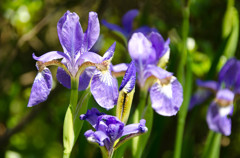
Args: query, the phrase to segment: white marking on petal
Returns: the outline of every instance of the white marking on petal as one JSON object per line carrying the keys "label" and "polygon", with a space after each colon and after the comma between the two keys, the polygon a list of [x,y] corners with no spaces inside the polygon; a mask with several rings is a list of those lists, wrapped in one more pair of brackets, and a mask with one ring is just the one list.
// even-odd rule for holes
{"label": "white marking on petal", "polygon": [[229,113],[230,115],[230,113],[232,109],[232,105],[224,107],[217,107],[219,108],[219,112],[220,116],[227,116]]}
{"label": "white marking on petal", "polygon": [[169,99],[172,99],[172,86],[170,82],[169,84],[165,85],[162,86],[160,90],[161,92],[162,93],[166,95]]}
{"label": "white marking on petal", "polygon": [[102,82],[106,84],[108,86],[109,86],[113,85],[112,81],[111,77],[112,79],[112,77],[108,71],[107,72],[103,71],[99,74],[99,75]]}

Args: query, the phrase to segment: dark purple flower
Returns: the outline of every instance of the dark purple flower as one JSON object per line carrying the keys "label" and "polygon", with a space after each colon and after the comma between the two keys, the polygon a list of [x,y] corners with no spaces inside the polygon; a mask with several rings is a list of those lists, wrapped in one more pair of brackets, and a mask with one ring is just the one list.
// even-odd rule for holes
{"label": "dark purple flower", "polygon": [[235,94],[239,93],[238,89],[239,91],[240,84],[239,86],[240,65],[240,61],[239,61],[234,58],[230,59],[229,59],[219,72],[219,77],[217,82],[215,81],[204,81],[198,80],[197,83],[204,93],[198,93],[200,92],[195,93],[191,100],[190,105],[191,109],[192,108],[197,105],[202,103],[212,95],[210,94],[215,94],[215,98],[212,102],[208,110],[207,117],[207,122],[210,129],[216,132],[219,132],[227,136],[231,134],[231,118],[233,111],[233,103],[235,95]]}
{"label": "dark purple flower", "polygon": [[135,32],[140,32],[146,34],[147,34],[152,31],[156,31],[156,29],[151,28],[147,26],[143,26],[135,30],[133,30],[133,20],[134,20],[137,15],[138,17],[139,11],[135,9],[134,9],[132,10],[131,10],[126,13],[125,14],[122,19],[122,26],[124,27],[121,27],[117,25],[109,23],[105,20],[102,20],[102,24],[104,25],[111,30],[116,31],[120,33],[126,37],[127,39]]}
{"label": "dark purple flower", "polygon": [[112,150],[114,146],[115,141],[124,136],[126,136],[132,134],[139,134],[147,132],[147,128],[145,125],[146,120],[140,120],[140,123],[133,124],[127,125],[125,126],[123,122],[120,121],[117,117],[100,113],[97,109],[93,108],[86,113],[87,114],[82,114],[80,117],[81,120],[87,120],[93,127],[96,131],[90,130],[86,131],[85,134],[84,134],[88,141],[95,143],[97,143],[101,146],[105,146],[108,151]]}
{"label": "dark purple flower", "polygon": [[170,116],[174,115],[178,112],[183,100],[183,93],[181,85],[173,74],[163,69],[168,61],[170,49],[169,46],[170,41],[169,39],[165,41],[160,34],[156,32],[152,32],[147,36],[141,33],[134,33],[128,43],[128,48],[131,58],[135,61],[138,75],[138,83],[142,89],[146,89],[150,91],[150,96],[153,108],[158,114],[166,116]]}
{"label": "dark purple flower", "polygon": [[[57,27],[59,39],[63,49],[63,52],[55,51],[49,52],[37,58],[34,53],[32,57],[40,63],[40,70],[39,74],[42,74],[42,76],[38,75],[34,82],[31,94],[29,101],[28,106],[32,106],[37,104],[46,100],[49,93],[51,89],[51,86],[47,85],[52,79],[51,77],[45,77],[42,71],[45,67],[51,65],[55,65],[60,66],[57,71],[57,78],[60,83],[64,86],[70,89],[71,87],[71,78],[79,78],[79,85],[78,90],[84,90],[88,87],[91,79],[91,91],[95,99],[99,105],[107,109],[113,108],[117,101],[118,93],[118,87],[117,80],[113,78],[111,73],[112,69],[111,60],[113,56],[115,48],[116,43],[113,44],[106,52],[103,57],[102,57],[97,54],[89,51],[93,46],[99,37],[100,29],[97,13],[93,12],[89,12],[88,28],[84,33],[79,22],[79,18],[77,14],[67,11],[62,18],[58,21]],[[88,62],[90,62],[96,65],[85,66],[88,67],[80,74],[78,74],[80,67]],[[38,86],[46,87],[49,89],[44,89],[34,88]],[[54,59],[62,59],[61,62]],[[101,93],[100,95],[99,90]]]}

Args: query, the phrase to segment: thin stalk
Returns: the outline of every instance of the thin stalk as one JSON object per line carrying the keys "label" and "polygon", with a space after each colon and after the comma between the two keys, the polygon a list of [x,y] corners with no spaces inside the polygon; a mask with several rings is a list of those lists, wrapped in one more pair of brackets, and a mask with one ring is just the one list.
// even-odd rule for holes
{"label": "thin stalk", "polygon": [[208,136],[206,141],[204,149],[202,153],[202,158],[206,158],[208,155],[208,153],[212,145],[213,135],[214,137],[214,132],[211,130],[209,130]]}
{"label": "thin stalk", "polygon": [[[143,90],[140,91],[140,97],[139,95],[140,100],[137,108],[135,111],[133,118],[134,123],[138,123],[139,121],[142,117],[142,115],[144,111],[144,109],[147,104],[148,98],[147,100],[148,96],[148,92]],[[139,151],[138,146],[139,148],[139,145],[140,137],[135,137],[134,139],[133,137],[132,144],[132,152],[134,157],[140,157],[143,151]],[[147,144],[141,144],[144,146]],[[145,147],[141,148],[144,149],[144,148]]]}
{"label": "thin stalk", "polygon": [[211,149],[210,149],[208,154],[207,155],[208,158],[218,158],[219,156],[220,148],[221,136],[223,136],[219,133],[215,133],[214,131],[214,135],[212,140]]}
{"label": "thin stalk", "polygon": [[[184,94],[183,95],[184,99],[181,107],[179,112],[177,128],[176,139],[174,153],[174,158],[180,158],[181,156],[182,145],[185,122],[188,109],[188,107],[191,95],[192,83],[192,79],[191,62],[191,58],[188,51],[187,50],[187,39],[189,30],[189,26],[190,6],[190,0],[189,0],[187,4],[187,6],[183,7],[183,16],[182,35],[182,41],[181,52],[182,54],[181,59],[179,65],[178,72],[177,76],[180,82],[182,83],[183,87]],[[186,65],[186,78],[184,78],[184,74],[185,63]]]}
{"label": "thin stalk", "polygon": [[73,147],[75,138],[74,129],[74,123],[73,121],[78,99],[78,87],[79,83],[77,79],[76,78],[72,78],[71,81],[71,90],[70,103],[65,116],[63,128],[63,141],[64,147],[63,154],[63,158],[69,158]]}

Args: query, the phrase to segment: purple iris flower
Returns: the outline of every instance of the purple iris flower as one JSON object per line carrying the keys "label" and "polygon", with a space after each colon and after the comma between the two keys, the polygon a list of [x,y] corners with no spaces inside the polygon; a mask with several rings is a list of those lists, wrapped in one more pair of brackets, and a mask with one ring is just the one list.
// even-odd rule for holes
{"label": "purple iris flower", "polygon": [[207,116],[207,122],[210,129],[216,132],[219,132],[227,136],[231,134],[231,117],[233,113],[233,104],[236,94],[240,94],[239,88],[240,88],[239,82],[240,76],[240,61],[239,61],[234,58],[228,60],[219,73],[218,81],[204,81],[198,80],[197,83],[199,87],[204,88],[201,90],[196,92],[192,98],[190,103],[190,107],[192,108],[197,105],[202,103],[207,99],[213,94],[215,95],[215,98],[210,105],[208,109]]}
{"label": "purple iris flower", "polygon": [[144,119],[140,120],[140,123],[126,125],[122,122],[116,117],[115,116],[107,115],[103,113],[101,113],[95,108],[90,109],[92,110],[88,110],[86,114],[82,114],[80,117],[81,120],[87,120],[93,127],[96,131],[90,130],[86,131],[85,134],[84,134],[88,141],[95,143],[97,143],[101,146],[105,146],[108,151],[112,151],[112,150],[114,146],[115,141],[122,137],[135,134],[138,135],[147,132],[148,129],[145,125],[146,121]]}
{"label": "purple iris flower", "polygon": [[139,85],[142,89],[146,89],[150,91],[150,96],[152,104],[152,108],[160,115],[169,116],[176,115],[182,103],[183,99],[183,92],[182,87],[178,80],[173,75],[173,74],[163,69],[168,61],[170,50],[169,46],[170,40],[168,39],[165,41],[159,33],[155,32],[152,32],[147,36],[141,33],[134,33],[129,41],[128,45],[128,49],[131,57],[135,62],[138,75],[137,77]]}
{"label": "purple iris flower", "polygon": [[[28,105],[30,107],[40,103],[46,100],[49,94],[52,87],[52,76],[50,70],[46,67],[50,65],[55,65],[59,66],[57,73],[57,78],[60,83],[67,88],[71,88],[71,79],[79,79],[79,85],[78,90],[85,90],[89,85],[91,79],[91,91],[95,99],[99,105],[107,109],[113,108],[117,101],[118,93],[118,86],[116,78],[112,77],[113,66],[111,64],[111,60],[113,56],[115,48],[115,43],[107,50],[103,57],[102,57],[95,53],[90,51],[90,50],[98,39],[100,31],[100,27],[98,18],[97,13],[93,12],[89,12],[88,28],[84,33],[79,22],[79,18],[77,14],[67,11],[59,21],[57,25],[58,36],[64,52],[56,51],[52,51],[45,54],[37,58],[33,53],[33,58],[38,61],[37,66],[39,72],[34,81],[32,88]],[[123,69],[124,65],[117,66]],[[55,59],[62,59],[60,61]],[[83,69],[85,71],[79,71]]]}
{"label": "purple iris flower", "polygon": [[104,25],[111,30],[116,31],[120,33],[126,37],[127,39],[135,32],[141,32],[145,34],[146,34],[152,31],[156,31],[156,29],[151,28],[147,26],[143,26],[135,30],[133,30],[133,20],[138,16],[139,12],[137,9],[133,9],[131,10],[130,10],[126,13],[124,15],[122,19],[122,26],[124,27],[121,27],[117,25],[109,23],[105,20],[102,20],[102,24]]}

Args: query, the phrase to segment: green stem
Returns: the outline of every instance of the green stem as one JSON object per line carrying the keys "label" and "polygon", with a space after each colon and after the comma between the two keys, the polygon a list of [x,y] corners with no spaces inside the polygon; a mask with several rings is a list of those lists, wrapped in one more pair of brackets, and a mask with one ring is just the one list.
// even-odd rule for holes
{"label": "green stem", "polygon": [[77,79],[73,78],[71,80],[71,90],[70,103],[65,116],[63,128],[63,142],[64,146],[63,155],[64,158],[69,158],[74,144],[75,143],[74,126],[74,120],[75,112],[77,104],[78,98],[78,85],[79,83]]}
{"label": "green stem", "polygon": [[[188,109],[188,107],[191,95],[192,83],[192,79],[191,62],[191,58],[188,51],[187,50],[187,40],[189,28],[190,5],[190,0],[189,0],[187,4],[187,6],[183,7],[183,16],[182,35],[182,44],[181,51],[183,55],[182,56],[179,65],[177,77],[182,84],[184,93],[183,99],[184,99],[181,107],[179,112],[177,128],[176,139],[174,153],[174,158],[180,158],[181,156],[182,145],[184,129],[186,117]],[[186,65],[186,77],[184,80],[184,74],[185,63]]]}
{"label": "green stem", "polygon": [[215,133],[211,130],[209,130],[208,136],[206,141],[204,149],[202,154],[202,158],[206,158],[210,149],[212,141],[214,134]]}
{"label": "green stem", "polygon": [[202,157],[203,158],[218,158],[220,153],[219,154],[220,150],[221,135],[222,136],[220,133],[215,133],[217,132],[210,131],[209,134],[208,139],[209,139],[211,140],[207,140],[206,145],[204,149],[204,151]]}
{"label": "green stem", "polygon": [[140,121],[140,119],[145,119],[146,121],[146,126],[148,129],[147,133],[144,134],[140,136],[133,138],[132,145],[132,149],[133,157],[136,158],[140,158],[142,155],[145,148],[151,132],[153,120],[153,110],[150,103],[148,95],[148,93],[144,91],[141,91],[140,94],[140,101],[138,107],[135,112],[134,115],[134,123],[136,123]]}

